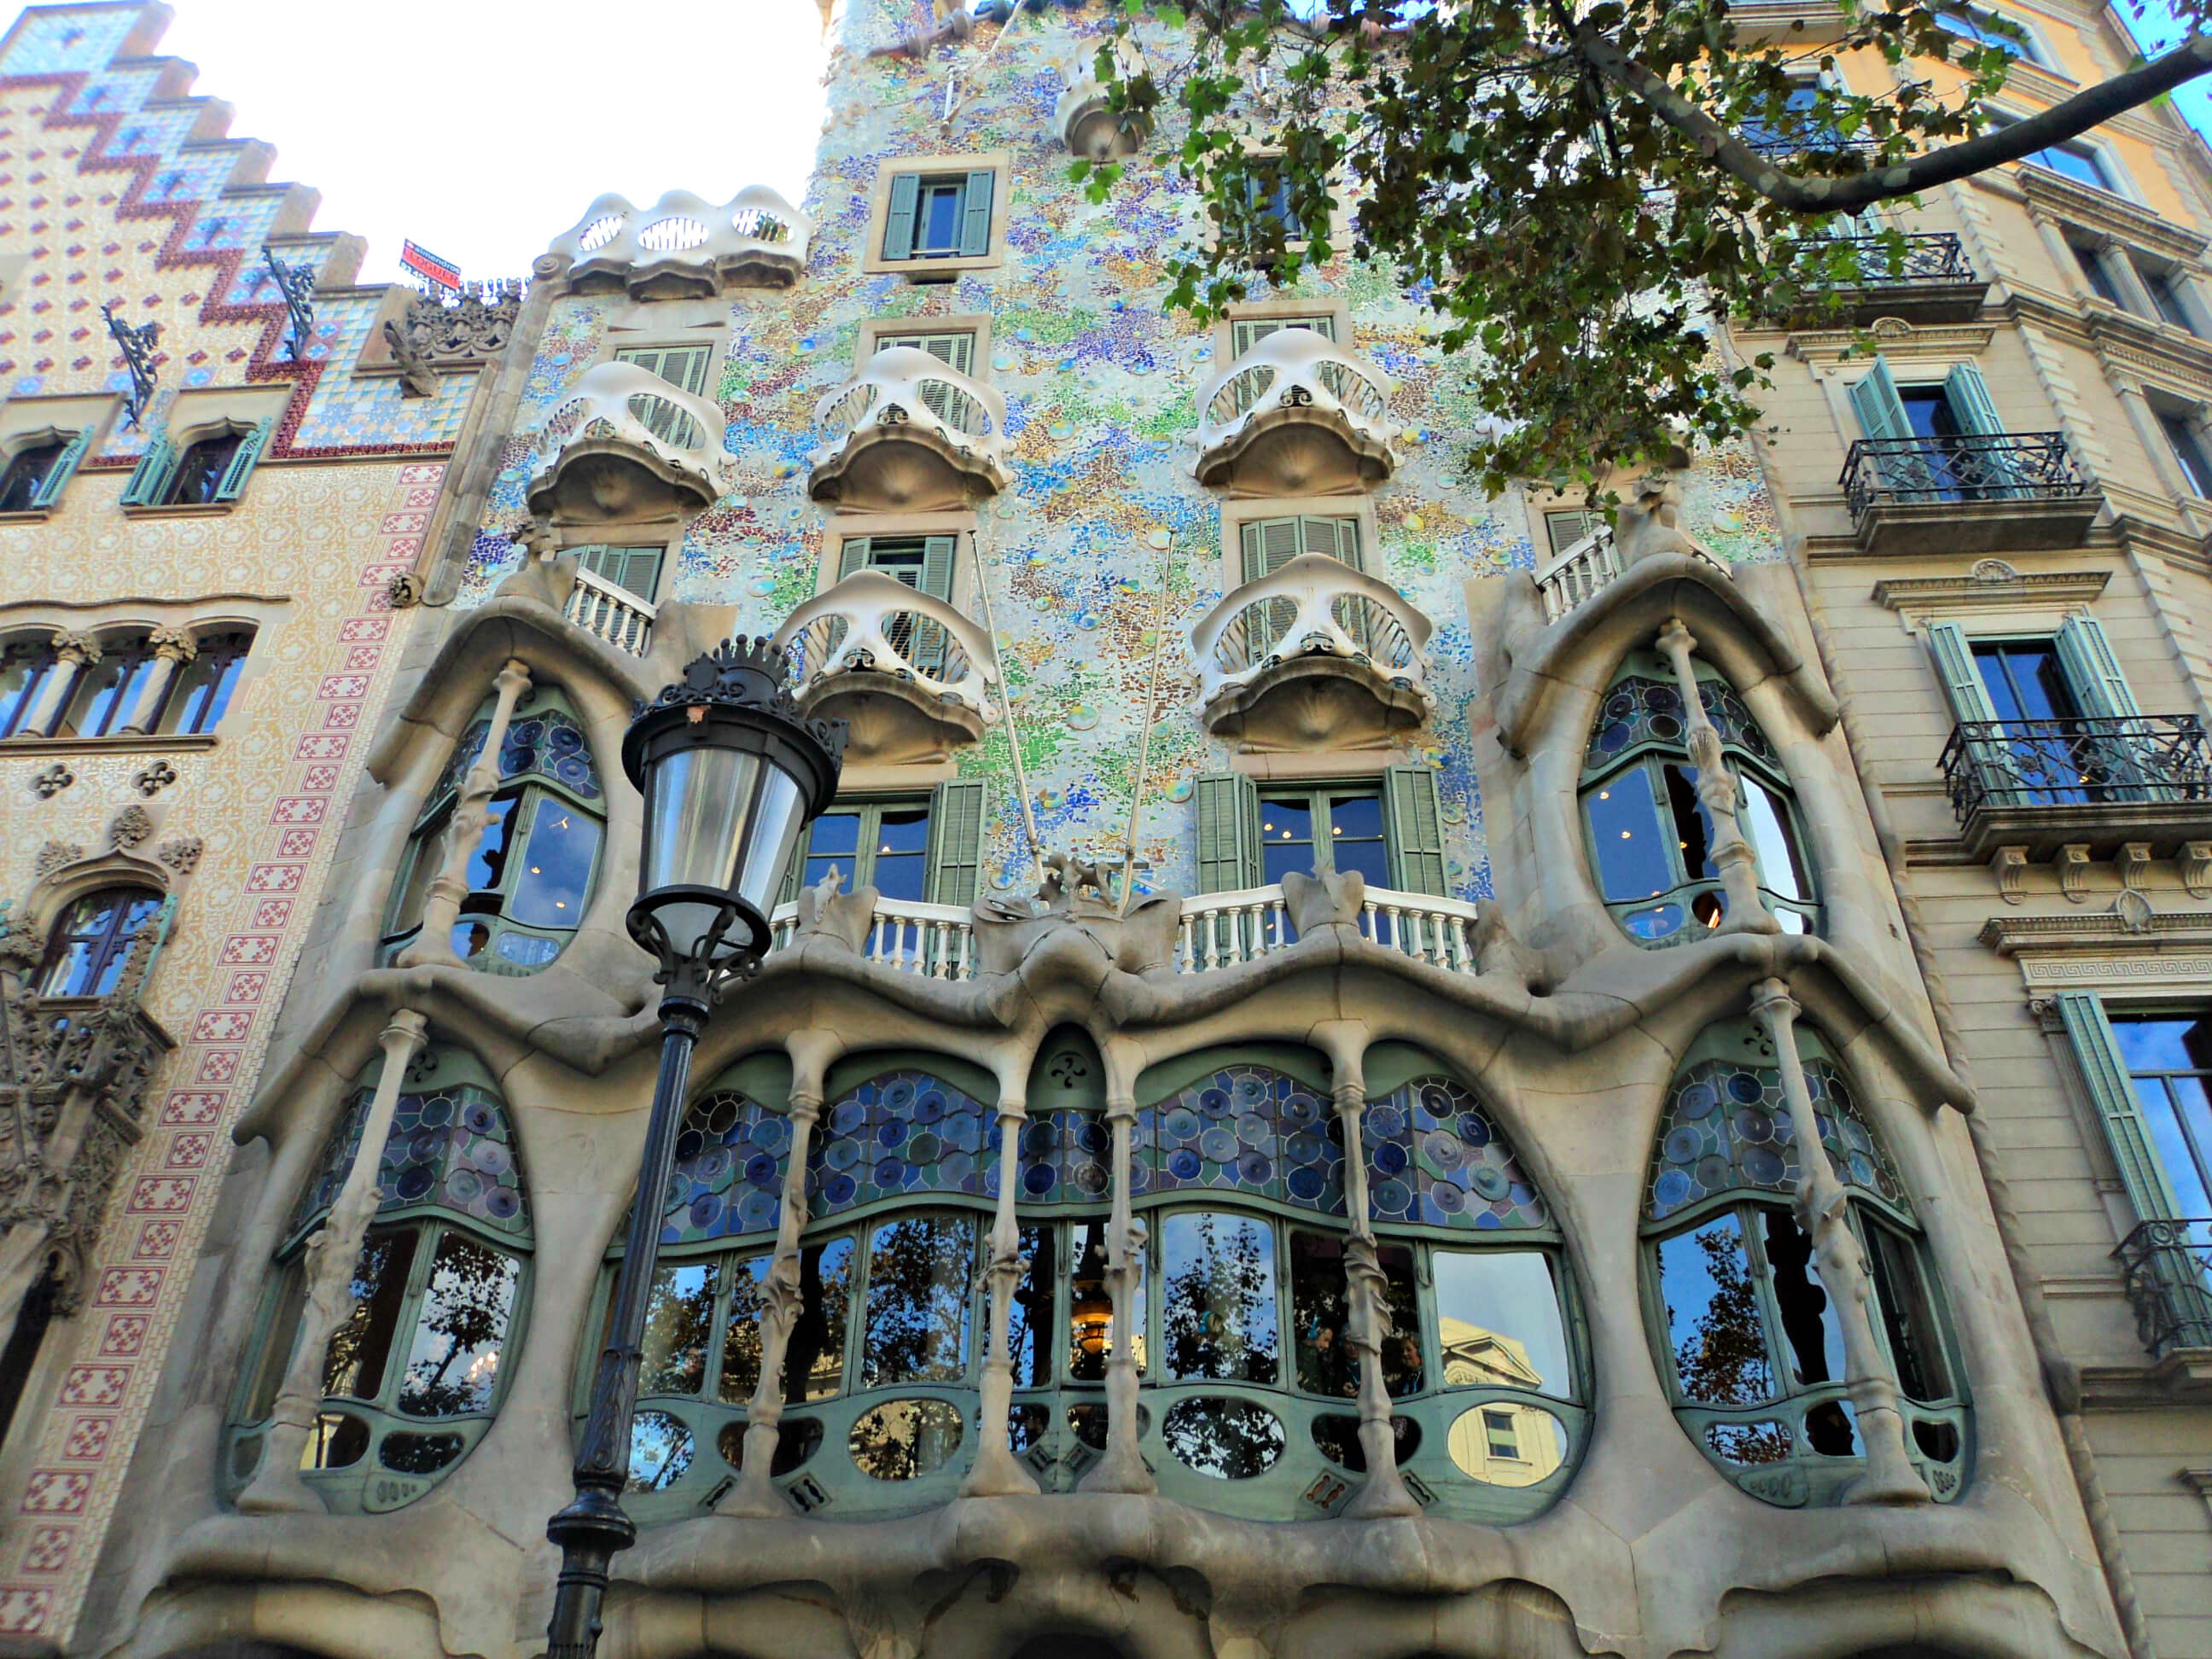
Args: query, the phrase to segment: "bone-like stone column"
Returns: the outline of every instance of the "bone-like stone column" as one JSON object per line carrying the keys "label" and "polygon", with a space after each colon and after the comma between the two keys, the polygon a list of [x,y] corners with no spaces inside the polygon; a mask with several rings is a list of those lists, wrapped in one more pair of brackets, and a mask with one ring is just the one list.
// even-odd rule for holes
{"label": "bone-like stone column", "polygon": [[1348,1064],[1340,1060],[1333,1085],[1334,1105],[1344,1137],[1343,1183],[1348,1224],[1345,1256],[1347,1283],[1348,1336],[1358,1360],[1358,1436],[1367,1469],[1367,1478],[1345,1510],[1346,1516],[1363,1518],[1421,1514],[1421,1506],[1406,1488],[1396,1464],[1393,1413],[1382,1361],[1382,1343],[1392,1332],[1386,1282],[1372,1226],[1362,1136],[1365,1088],[1357,1059]]}
{"label": "bone-like stone column", "polygon": [[1146,1230],[1132,1211],[1133,1133],[1138,1110],[1127,1081],[1115,1079],[1105,1113],[1111,1135],[1112,1200],[1109,1224],[1107,1283],[1111,1305],[1106,1383],[1108,1431],[1105,1454],[1081,1480],[1079,1490],[1093,1492],[1152,1493],[1157,1488],[1139,1450],[1137,1424],[1139,1382],[1134,1347],[1142,1334],[1133,1327],[1145,1267]]}
{"label": "bone-like stone column", "polygon": [[987,1328],[988,1346],[980,1389],[981,1426],[977,1455],[960,1489],[963,1496],[1035,1495],[1041,1490],[1036,1481],[1012,1453],[1009,1431],[1012,1386],[1012,1303],[1022,1271],[1016,1203],[1020,1191],[1019,1133],[1026,1116],[1025,1097],[1019,1089],[1009,1090],[1002,1083],[998,1115],[1000,1146],[999,1182],[986,1271],[988,1303]]}
{"label": "bone-like stone column", "polygon": [[1931,1501],[1930,1494],[1909,1460],[1895,1378],[1876,1339],[1869,1307],[1874,1291],[1861,1247],[1846,1218],[1848,1195],[1835,1174],[1821,1136],[1793,1028],[1800,1009],[1782,979],[1759,981],[1752,992],[1751,1012],[1774,1046],[1803,1178],[1796,1196],[1797,1219],[1811,1238],[1817,1273],[1836,1312],[1844,1343],[1847,1383],[1867,1460],[1867,1471],[1844,1492],[1845,1504],[1919,1504]]}
{"label": "bone-like stone column", "polygon": [[198,641],[188,629],[165,624],[150,629],[147,639],[156,664],[143,683],[126,720],[116,729],[135,732],[149,732],[163,711],[171,690],[185,665],[197,659]]}
{"label": "bone-like stone column", "polygon": [[321,1512],[324,1504],[300,1477],[300,1462],[321,1401],[323,1373],[328,1343],[349,1311],[349,1287],[368,1231],[381,1201],[378,1176],[408,1065],[427,1040],[427,1023],[422,1014],[403,1008],[395,1012],[380,1036],[385,1058],[350,1168],[322,1224],[307,1243],[305,1255],[304,1305],[293,1348],[269,1425],[259,1472],[237,1500],[241,1513]]}
{"label": "bone-like stone column", "polygon": [[82,678],[83,671],[97,664],[104,654],[97,637],[89,632],[64,629],[53,634],[52,644],[60,670],[47,676],[31,710],[17,729],[22,735],[51,735],[64,710],[64,704]]}
{"label": "bone-like stone column", "polygon": [[842,1047],[827,1031],[806,1030],[793,1033],[786,1043],[794,1069],[786,1109],[792,1136],[781,1200],[775,1252],[762,1295],[760,1372],[749,1407],[738,1480],[714,1507],[717,1514],[744,1517],[787,1516],[792,1509],[772,1485],[770,1476],[784,1407],[784,1373],[790,1334],[803,1308],[801,1264],[802,1237],[808,1218],[806,1181],[812,1134],[823,1103],[823,1073]]}
{"label": "bone-like stone column", "polygon": [[1697,769],[1698,797],[1714,826],[1713,862],[1719,868],[1729,908],[1719,932],[1779,932],[1781,925],[1765,906],[1759,883],[1755,853],[1740,827],[1736,810],[1737,778],[1725,763],[1722,740],[1704,705],[1692,658],[1696,642],[1680,617],[1673,617],[1662,629],[1655,642],[1673,665],[1683,703],[1689,755]]}
{"label": "bone-like stone column", "polygon": [[516,705],[531,684],[530,666],[520,659],[508,659],[493,682],[497,697],[482,748],[466,775],[441,848],[441,867],[426,891],[421,925],[416,939],[398,957],[399,966],[455,965],[459,960],[450,943],[460,905],[468,895],[467,866],[490,818],[491,800],[500,783],[500,757]]}

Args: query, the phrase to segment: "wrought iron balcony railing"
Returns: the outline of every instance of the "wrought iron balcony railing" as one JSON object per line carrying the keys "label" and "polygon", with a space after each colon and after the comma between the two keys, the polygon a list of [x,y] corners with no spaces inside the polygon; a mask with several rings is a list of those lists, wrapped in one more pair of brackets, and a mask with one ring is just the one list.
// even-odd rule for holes
{"label": "wrought iron balcony railing", "polygon": [[2045,432],[1966,434],[1860,440],[1851,445],[1840,480],[1855,522],[1878,507],[1907,504],[1959,504],[2004,501],[2075,501],[2089,493],[2090,484],[2080,471],[2062,433]]}
{"label": "wrought iron balcony railing", "polygon": [[1887,235],[1864,235],[1808,239],[1802,246],[1822,251],[1843,251],[1850,259],[1850,274],[1836,278],[1836,287],[1893,288],[1971,283],[1976,277],[1959,234],[1950,232],[1903,233],[1901,249],[1893,249]]}
{"label": "wrought iron balcony railing", "polygon": [[1958,819],[1963,826],[1982,811],[2133,803],[2212,802],[2212,758],[2202,722],[2196,715],[2179,714],[1962,723],[1955,728],[1941,760]]}
{"label": "wrought iron balcony railing", "polygon": [[2184,1349],[2212,1350],[2212,1218],[2158,1219],[2141,1224],[2124,1239],[2114,1255],[2122,1266],[2125,1291],[2136,1313],[2140,1339],[2154,1359]]}

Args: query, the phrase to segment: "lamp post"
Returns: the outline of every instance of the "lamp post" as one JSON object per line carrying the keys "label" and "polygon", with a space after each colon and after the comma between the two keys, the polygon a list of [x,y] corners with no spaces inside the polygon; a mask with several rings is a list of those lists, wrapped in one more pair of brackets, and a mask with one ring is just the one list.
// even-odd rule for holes
{"label": "lamp post", "polygon": [[785,658],[767,639],[738,638],[696,659],[635,717],[623,744],[623,769],[645,799],[639,893],[626,918],[632,939],[658,959],[663,1047],[624,1253],[574,1474],[575,1498],[547,1522],[547,1536],[563,1550],[549,1631],[548,1659],[588,1659],[595,1653],[612,1556],[635,1541],[635,1528],[621,1507],[650,1292],[659,1245],[660,1197],[670,1179],[695,1043],[710,1006],[730,984],[755,972],[770,939],[766,911],[807,823],[828,805],[836,788],[845,739],[843,723],[804,720],[784,684]]}

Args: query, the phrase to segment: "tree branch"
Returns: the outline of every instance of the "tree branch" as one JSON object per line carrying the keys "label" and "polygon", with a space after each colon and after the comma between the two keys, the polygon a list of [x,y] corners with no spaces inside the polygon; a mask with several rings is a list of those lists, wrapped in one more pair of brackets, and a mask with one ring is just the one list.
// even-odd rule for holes
{"label": "tree branch", "polygon": [[1626,55],[1610,38],[1583,25],[1572,38],[1577,54],[1622,88],[1647,103],[1662,120],[1691,138],[1715,165],[1773,204],[1800,213],[1847,211],[1972,175],[2063,142],[2212,70],[2212,34],[2202,33],[2137,69],[2114,76],[2039,113],[1954,144],[1856,174],[1832,178],[1808,178],[1790,173],[1763,156],[1652,70]]}

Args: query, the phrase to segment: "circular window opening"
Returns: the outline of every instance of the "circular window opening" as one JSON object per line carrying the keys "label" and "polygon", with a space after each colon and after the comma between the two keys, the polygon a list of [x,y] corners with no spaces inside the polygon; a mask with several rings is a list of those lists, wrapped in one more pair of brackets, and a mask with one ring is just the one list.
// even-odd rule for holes
{"label": "circular window opening", "polygon": [[892,1401],[872,1409],[856,1420],[848,1437],[848,1450],[856,1466],[872,1479],[887,1481],[914,1480],[943,1468],[958,1449],[964,1428],[960,1413],[951,1404],[937,1399]]}
{"label": "circular window opening", "polygon": [[1563,1423],[1551,1413],[1534,1405],[1509,1400],[1484,1402],[1462,1413],[1448,1431],[1448,1450],[1455,1464],[1472,1480],[1512,1488],[1535,1486],[1558,1470],[1566,1461],[1570,1437]]}
{"label": "circular window opening", "polygon": [[1286,1443],[1284,1428],[1273,1413],[1252,1401],[1231,1397],[1200,1397],[1179,1401],[1167,1409],[1164,1420],[1164,1437],[1170,1451],[1180,1462],[1198,1473],[1222,1480],[1249,1479],[1264,1473],[1279,1459]]}

